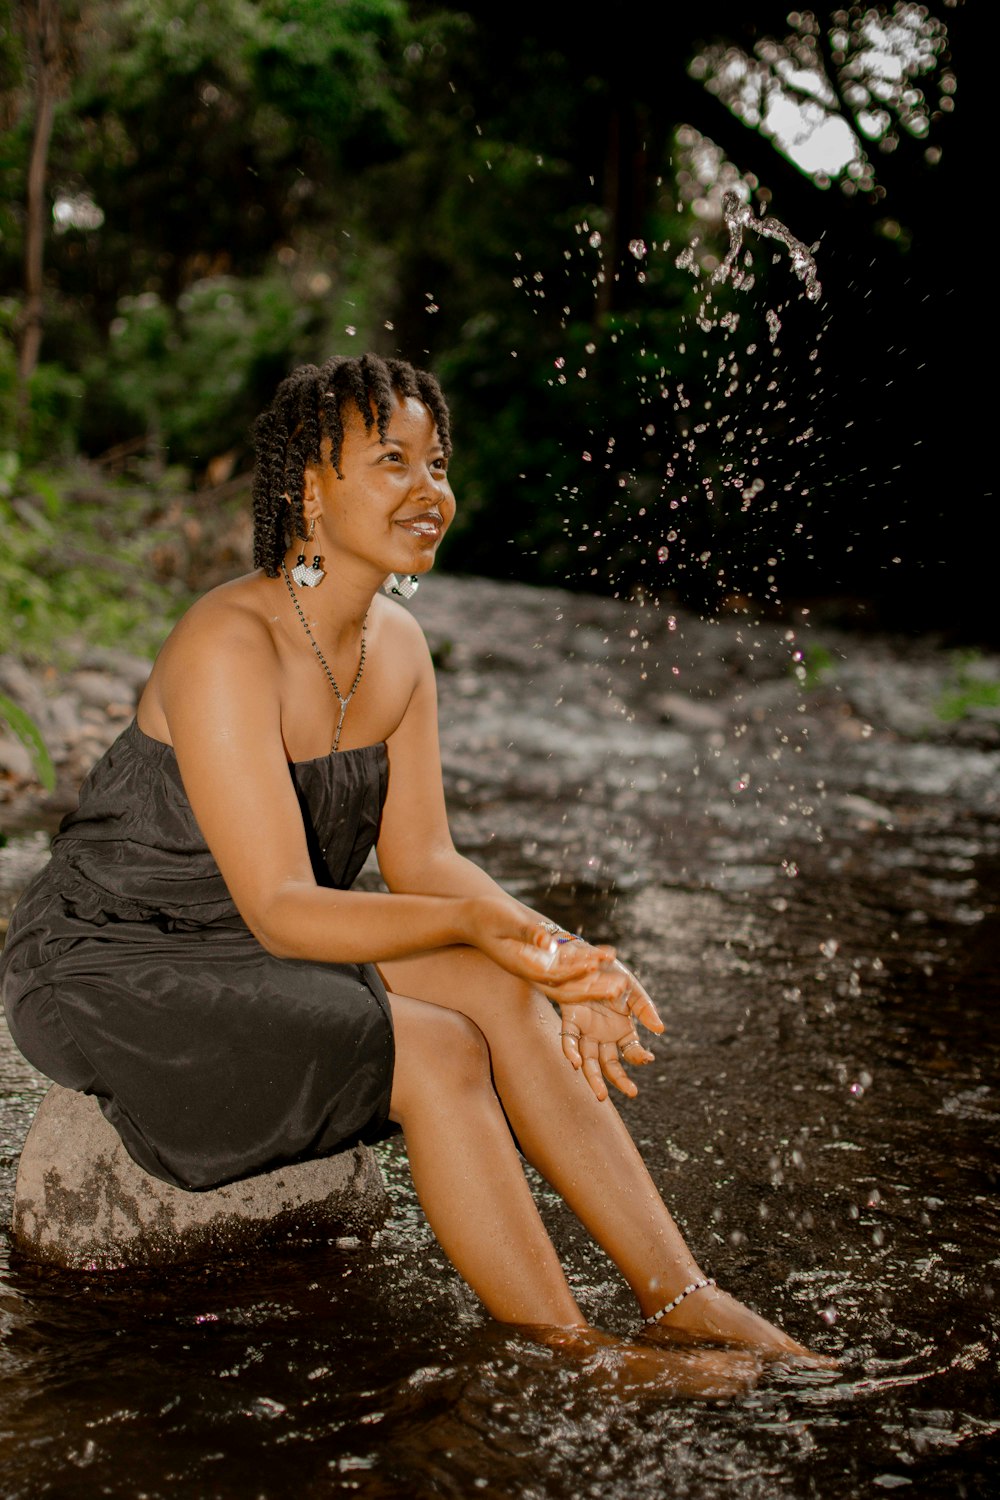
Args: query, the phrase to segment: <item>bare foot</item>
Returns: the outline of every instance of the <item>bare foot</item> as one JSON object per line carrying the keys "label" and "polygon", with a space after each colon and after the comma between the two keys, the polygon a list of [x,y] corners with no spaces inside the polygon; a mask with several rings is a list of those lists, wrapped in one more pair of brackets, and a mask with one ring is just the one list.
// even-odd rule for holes
{"label": "bare foot", "polygon": [[793,1362],[823,1369],[835,1369],[840,1366],[837,1360],[810,1350],[717,1287],[710,1286],[690,1295],[659,1323],[643,1329],[642,1336],[645,1342],[662,1348],[708,1344],[751,1350],[764,1360]]}
{"label": "bare foot", "polygon": [[626,1398],[642,1395],[693,1399],[726,1400],[745,1393],[755,1385],[761,1369],[759,1360],[749,1351],[635,1345],[589,1327],[521,1327],[521,1333],[568,1357],[588,1383],[604,1393]]}

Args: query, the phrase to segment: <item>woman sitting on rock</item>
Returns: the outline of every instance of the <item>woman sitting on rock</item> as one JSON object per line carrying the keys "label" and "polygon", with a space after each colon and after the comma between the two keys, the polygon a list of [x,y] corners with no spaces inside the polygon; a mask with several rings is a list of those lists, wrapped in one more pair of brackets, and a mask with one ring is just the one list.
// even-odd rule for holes
{"label": "woman sitting on rock", "polygon": [[[523,1325],[619,1379],[720,1392],[746,1379],[757,1357],[803,1357],[802,1347],[716,1287],[693,1260],[607,1093],[609,1082],[629,1097],[637,1091],[622,1067],[652,1060],[634,1028],[664,1029],[649,996],[610,951],[564,933],[506,893],[453,847],[445,814],[432,664],[420,627],[384,588],[429,570],[456,509],[448,479],[449,415],[436,380],[404,363],[368,355],[295,370],[256,423],[255,572],[210,591],[179,622],[158,657],[133,722],[85,780],[79,810],[65,819],[49,864],[28,890],[12,920],[2,973],[10,1029],[27,1059],[62,1085],[97,1095],[132,1157],[150,1174],[186,1189],[203,1189],[403,1129],[415,1189],[442,1248],[496,1320]],[[558,1191],[629,1281],[644,1321],[642,1344],[622,1343],[586,1327],[523,1174],[518,1150]],[[350,889],[373,845],[388,894]],[[731,1346],[729,1350],[681,1349],[684,1341]]]}

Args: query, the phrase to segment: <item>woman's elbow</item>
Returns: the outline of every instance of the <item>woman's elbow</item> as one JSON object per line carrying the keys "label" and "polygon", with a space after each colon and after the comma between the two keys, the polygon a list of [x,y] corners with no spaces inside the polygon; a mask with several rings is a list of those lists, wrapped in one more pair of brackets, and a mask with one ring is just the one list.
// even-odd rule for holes
{"label": "woman's elbow", "polygon": [[293,923],[290,919],[290,906],[286,896],[259,903],[241,913],[248,928],[261,947],[271,956],[281,959],[290,959],[303,957],[300,946],[297,942]]}
{"label": "woman's elbow", "polygon": [[395,894],[437,894],[448,887],[452,861],[457,857],[451,845],[438,848],[429,847],[415,851],[388,853],[378,852],[379,870],[389,892]]}
{"label": "woman's elbow", "polygon": [[263,949],[270,955],[277,958],[288,958],[296,956],[293,952],[285,934],[262,919],[249,917],[244,913],[244,919],[252,935]]}

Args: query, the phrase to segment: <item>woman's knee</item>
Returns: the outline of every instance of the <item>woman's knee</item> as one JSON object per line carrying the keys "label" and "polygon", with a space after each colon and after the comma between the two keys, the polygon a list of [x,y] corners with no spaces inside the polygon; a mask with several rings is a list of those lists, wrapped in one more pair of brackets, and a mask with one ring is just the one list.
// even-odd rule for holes
{"label": "woman's knee", "polygon": [[474,950],[462,950],[461,968],[463,999],[462,1006],[484,1030],[488,1038],[499,1023],[506,1034],[528,1022],[535,1029],[540,1018],[551,1014],[552,1007],[535,985],[510,973],[486,955]]}
{"label": "woman's knee", "polygon": [[428,1007],[436,1012],[429,1024],[430,1044],[440,1067],[447,1073],[452,1086],[477,1085],[490,1077],[490,1056],[486,1038],[476,1023],[462,1013],[440,1007]]}
{"label": "woman's knee", "polygon": [[[479,1027],[464,1014],[421,1001],[400,1002],[400,997],[393,997],[396,1038],[396,1064],[393,1087],[393,1109],[403,1109],[416,1098],[432,1095],[454,1099],[460,1092],[480,1090],[491,1086],[490,1054],[486,1039]],[[397,1009],[404,1014],[395,1017]]]}

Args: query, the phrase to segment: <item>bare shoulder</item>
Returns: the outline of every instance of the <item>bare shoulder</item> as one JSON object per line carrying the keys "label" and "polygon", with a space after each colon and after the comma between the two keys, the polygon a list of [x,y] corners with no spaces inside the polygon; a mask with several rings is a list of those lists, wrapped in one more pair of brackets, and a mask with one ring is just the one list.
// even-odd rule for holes
{"label": "bare shoulder", "polygon": [[143,728],[158,737],[171,740],[168,724],[178,698],[206,697],[238,690],[242,682],[252,683],[257,691],[271,679],[277,680],[278,657],[273,633],[269,625],[258,573],[216,587],[193,604],[174,628],[158,656],[138,712]]}
{"label": "bare shoulder", "polygon": [[164,664],[190,666],[194,657],[199,663],[217,661],[250,651],[256,667],[261,668],[276,660],[274,635],[269,623],[264,595],[259,585],[259,575],[251,574],[215,588],[195,602],[178,623],[163,649]]}

